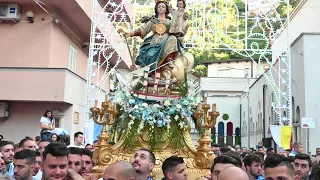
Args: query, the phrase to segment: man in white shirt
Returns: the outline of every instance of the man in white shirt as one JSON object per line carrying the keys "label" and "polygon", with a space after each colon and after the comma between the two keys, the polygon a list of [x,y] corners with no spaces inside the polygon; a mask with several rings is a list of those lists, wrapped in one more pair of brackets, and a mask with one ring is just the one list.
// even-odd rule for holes
{"label": "man in white shirt", "polygon": [[82,144],[84,139],[84,134],[81,132],[76,132],[74,135],[74,144],[67,146],[70,147],[85,148]]}

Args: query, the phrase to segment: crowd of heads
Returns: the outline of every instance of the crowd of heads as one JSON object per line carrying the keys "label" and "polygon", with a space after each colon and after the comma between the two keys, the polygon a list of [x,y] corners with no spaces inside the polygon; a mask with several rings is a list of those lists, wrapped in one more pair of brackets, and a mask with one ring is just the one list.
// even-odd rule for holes
{"label": "crowd of heads", "polygon": [[[82,146],[83,140],[83,133],[79,132],[74,134],[74,144],[68,146],[64,143],[59,142],[52,139],[43,139],[26,137],[16,144],[10,141],[6,141],[0,134],[0,179],[32,180],[33,177],[39,177],[44,180],[55,179],[80,179],[87,176],[94,177],[92,174],[94,165],[93,158],[93,152],[95,151],[98,141]],[[222,147],[217,144],[212,144],[212,151],[215,155],[214,163],[211,167],[211,173],[206,176],[198,179],[225,180],[252,180],[257,179],[276,180],[280,179],[293,180],[313,180],[320,179],[320,147],[316,151],[317,155],[313,158],[308,155],[303,153],[302,143],[294,143],[292,151],[284,150],[278,152],[274,149],[270,147],[266,148],[260,142],[255,149],[240,148],[239,146],[234,146],[229,145]],[[108,166],[105,170],[102,176],[103,179],[122,179],[126,180],[149,179],[157,161],[155,154],[151,151],[147,149],[140,149],[133,154],[130,162],[122,161],[116,162]],[[188,176],[187,169],[183,157],[171,156],[164,160],[162,164],[162,170],[165,180],[186,180]]]}
{"label": "crowd of heads", "polygon": [[68,179],[67,175],[77,174],[83,176],[91,173],[94,166],[92,159],[94,148],[85,148],[69,147],[65,144],[51,139],[40,139],[38,135],[34,140],[30,137],[23,138],[19,143],[15,144],[13,142],[5,140],[2,135],[2,138],[0,142],[0,179],[3,180],[11,179],[20,180],[24,180],[41,179],[45,180],[54,179]]}
{"label": "crowd of heads", "polygon": [[212,144],[212,151],[217,155],[211,168],[211,177],[207,177],[207,179],[218,180],[226,180],[230,179],[235,180],[239,179],[244,180],[260,180],[258,179],[275,180],[281,179],[290,180],[315,180],[320,179],[320,168],[319,164],[320,156],[320,147],[316,151],[317,155],[313,158],[308,155],[303,153],[302,143],[294,142],[292,150],[281,150],[278,152],[272,147],[265,148],[260,141],[255,150],[252,148],[249,149],[245,148],[225,146],[226,147],[221,147],[217,144]]}
{"label": "crowd of heads", "polygon": [[[82,149],[83,137],[83,133],[79,132],[74,134],[74,143],[68,146],[64,143],[58,142],[51,139],[33,139],[29,137],[24,137],[16,146],[13,142],[2,139],[0,142],[0,179],[5,180],[13,178],[17,180],[31,180],[35,178],[46,180],[55,179],[75,179],[80,180],[84,177],[90,177],[90,179],[95,179],[95,176],[92,174],[94,165],[93,158],[93,152],[94,152],[99,141],[95,141],[92,145],[87,143]],[[156,157],[154,153],[148,149],[140,149],[133,154],[130,162],[120,161],[112,164],[105,168],[105,172],[101,175],[103,179],[121,179],[126,180],[149,179],[156,163]],[[184,161],[182,157],[172,156],[165,160],[162,167],[164,176],[168,180],[187,180],[187,170]]]}

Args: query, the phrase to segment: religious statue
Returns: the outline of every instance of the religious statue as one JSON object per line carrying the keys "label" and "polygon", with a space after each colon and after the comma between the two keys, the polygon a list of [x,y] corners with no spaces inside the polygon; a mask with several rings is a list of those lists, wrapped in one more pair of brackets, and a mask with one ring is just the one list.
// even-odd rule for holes
{"label": "religious statue", "polygon": [[178,37],[183,37],[187,33],[188,25],[188,21],[187,23],[188,18],[188,14],[186,9],[186,4],[184,0],[178,0],[177,5],[177,9],[170,8],[170,13],[171,13],[173,17],[172,19],[172,23],[169,30],[169,33],[174,35]]}
{"label": "religious statue", "polygon": [[[184,55],[182,43],[178,37],[182,37],[185,35],[184,24],[179,25],[179,23],[185,23],[186,16],[185,13],[182,21],[182,19],[177,22],[173,22],[169,16],[170,8],[168,0],[156,0],[155,9],[155,15],[148,19],[146,23],[136,31],[128,33],[129,32],[125,33],[125,37],[141,36],[140,37],[145,39],[141,46],[139,50],[139,54],[136,59],[135,64],[141,67],[150,66],[150,72],[155,72],[161,74],[161,79],[183,79],[185,70],[191,71],[193,65],[193,57],[190,53],[186,55],[190,58],[187,59]],[[183,1],[179,1],[180,3],[179,7],[181,6],[179,12],[171,11],[178,16],[173,16],[176,20],[180,19],[180,12],[185,5]],[[154,32],[150,37],[144,38],[151,32]]]}

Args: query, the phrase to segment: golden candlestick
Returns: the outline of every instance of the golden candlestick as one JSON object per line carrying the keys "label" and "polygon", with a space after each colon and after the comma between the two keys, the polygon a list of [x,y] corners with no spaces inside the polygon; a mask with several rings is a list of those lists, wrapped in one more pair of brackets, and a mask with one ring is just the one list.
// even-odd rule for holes
{"label": "golden candlestick", "polygon": [[216,122],[216,118],[220,115],[216,110],[216,104],[212,104],[212,111],[208,112],[210,108],[210,105],[205,102],[202,106],[199,104],[196,111],[194,115],[197,120],[197,126],[200,128],[204,128],[204,132],[200,139],[198,140],[199,145],[197,148],[197,152],[195,155],[195,165],[200,168],[210,168],[213,162],[214,156],[213,152],[211,150],[211,144],[212,140],[209,136],[209,129],[210,129],[215,126]]}
{"label": "golden candlestick", "polygon": [[118,113],[116,104],[115,103],[113,107],[111,104],[111,100],[110,102],[106,96],[105,102],[101,102],[101,109],[97,107],[97,101],[95,102],[95,106],[89,110],[92,112],[92,115],[94,122],[98,124],[103,126],[101,133],[98,137],[99,141],[96,148],[93,159],[96,165],[95,168],[100,169],[101,166],[105,166],[110,163],[109,162],[105,155],[110,154],[111,154],[111,146],[109,143],[109,138],[110,138],[108,134],[107,127],[108,126],[113,125],[116,120],[116,116]]}

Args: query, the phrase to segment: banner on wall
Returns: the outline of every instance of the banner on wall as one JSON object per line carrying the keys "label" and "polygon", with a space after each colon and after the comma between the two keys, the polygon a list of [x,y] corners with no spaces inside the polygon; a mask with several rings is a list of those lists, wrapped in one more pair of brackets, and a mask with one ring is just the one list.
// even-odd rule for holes
{"label": "banner on wall", "polygon": [[292,132],[292,126],[274,125],[269,125],[272,137],[277,145],[285,149],[289,149],[290,147],[291,138]]}

